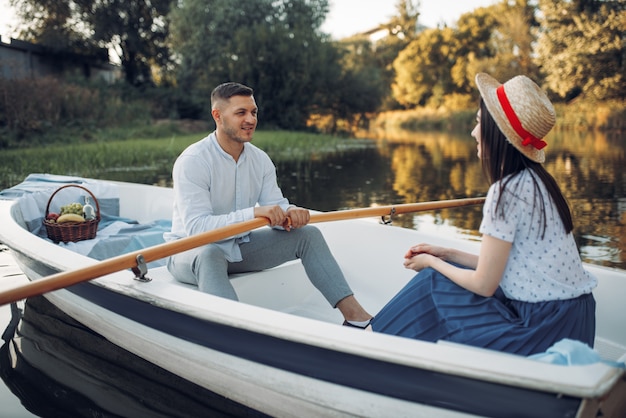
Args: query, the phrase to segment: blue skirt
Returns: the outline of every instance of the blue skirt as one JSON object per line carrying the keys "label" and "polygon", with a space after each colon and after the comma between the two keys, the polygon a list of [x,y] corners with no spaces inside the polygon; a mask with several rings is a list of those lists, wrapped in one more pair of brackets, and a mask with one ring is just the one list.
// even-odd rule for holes
{"label": "blue skirt", "polygon": [[595,300],[591,293],[572,299],[531,303],[507,299],[499,287],[493,297],[482,297],[464,289],[433,269],[429,268],[421,271],[376,315],[372,322],[372,330],[378,332],[429,341],[445,340],[527,356],[545,351],[556,342],[566,338],[578,340],[593,347],[595,332]]}

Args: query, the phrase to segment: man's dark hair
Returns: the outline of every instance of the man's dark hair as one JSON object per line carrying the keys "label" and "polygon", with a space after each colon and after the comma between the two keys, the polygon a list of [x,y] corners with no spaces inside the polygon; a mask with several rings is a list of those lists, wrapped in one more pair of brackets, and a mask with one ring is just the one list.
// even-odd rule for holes
{"label": "man's dark hair", "polygon": [[234,96],[252,96],[254,92],[252,88],[239,83],[233,82],[227,82],[217,86],[211,93],[211,100],[212,108],[214,108],[217,101],[222,100],[228,100]]}

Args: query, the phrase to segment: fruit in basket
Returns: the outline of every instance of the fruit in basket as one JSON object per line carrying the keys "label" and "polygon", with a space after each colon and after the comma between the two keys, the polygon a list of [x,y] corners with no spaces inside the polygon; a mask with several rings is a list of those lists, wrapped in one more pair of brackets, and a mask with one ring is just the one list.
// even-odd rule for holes
{"label": "fruit in basket", "polygon": [[78,223],[85,222],[85,218],[81,215],[79,215],[75,213],[64,213],[57,218],[56,222],[57,224],[70,223]]}
{"label": "fruit in basket", "polygon": [[61,205],[60,214],[61,216],[65,214],[74,214],[82,216],[83,214],[83,205],[79,203],[75,202],[62,206]]}
{"label": "fruit in basket", "polygon": [[59,214],[52,212],[46,216],[46,220],[50,222],[56,222],[56,221],[59,216]]}

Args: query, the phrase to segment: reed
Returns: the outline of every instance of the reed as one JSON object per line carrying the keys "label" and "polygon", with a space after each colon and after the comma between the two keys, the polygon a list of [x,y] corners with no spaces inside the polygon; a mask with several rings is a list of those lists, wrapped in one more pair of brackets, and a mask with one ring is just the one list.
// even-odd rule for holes
{"label": "reed", "polygon": [[[100,140],[96,142],[71,143],[66,145],[54,144],[42,147],[3,150],[0,156],[0,190],[10,187],[22,181],[30,173],[50,173],[116,180],[127,180],[131,177],[128,173],[135,173],[132,177],[134,181],[142,181],[142,172],[147,182],[157,177],[167,182],[170,176],[172,166],[177,156],[188,146],[204,137],[207,132],[159,138],[150,137],[130,140]],[[373,146],[370,141],[341,138],[335,136],[301,132],[275,131],[257,131],[253,143],[267,152],[276,162],[287,161],[307,160],[316,155],[334,153],[358,147]]]}
{"label": "reed", "polygon": [[610,101],[594,103],[590,101],[574,101],[568,104],[556,104],[555,109],[557,116],[557,129],[567,131],[584,131],[595,130],[607,132],[610,131],[617,131],[622,132],[626,131],[626,100],[614,100]]}

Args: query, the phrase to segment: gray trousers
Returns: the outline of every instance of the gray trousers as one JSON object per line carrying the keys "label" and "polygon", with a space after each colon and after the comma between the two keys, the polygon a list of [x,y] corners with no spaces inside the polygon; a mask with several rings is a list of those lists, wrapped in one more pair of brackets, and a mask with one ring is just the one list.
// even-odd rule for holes
{"label": "gray trousers", "polygon": [[295,259],[300,259],[311,282],[323,295],[333,308],[342,299],[353,294],[345,278],[320,231],[316,227],[308,225],[290,232],[268,228],[251,231],[249,242],[240,244],[243,261],[237,262],[229,262],[220,248],[211,244],[170,256],[168,263],[168,270],[178,281],[198,286],[200,291],[231,299],[239,300],[227,274],[265,270]]}

